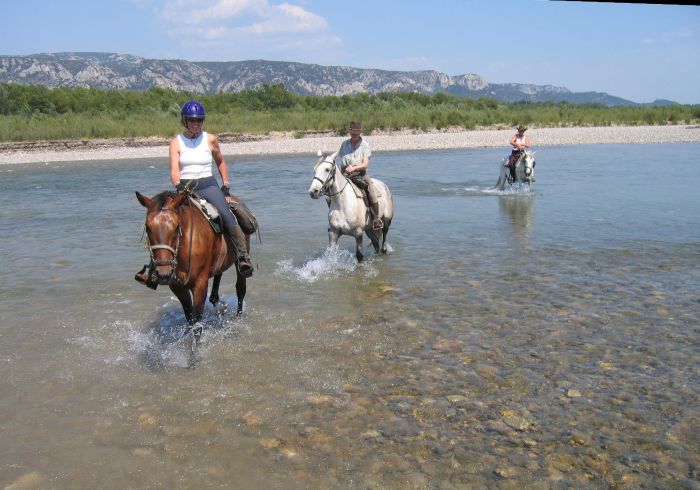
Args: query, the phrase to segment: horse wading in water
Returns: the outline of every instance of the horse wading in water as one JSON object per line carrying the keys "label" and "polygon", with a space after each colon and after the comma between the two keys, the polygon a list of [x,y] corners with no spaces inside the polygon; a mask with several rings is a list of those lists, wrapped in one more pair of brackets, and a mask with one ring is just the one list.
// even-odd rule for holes
{"label": "horse wading in water", "polygon": [[[229,236],[224,233],[217,233],[202,212],[189,201],[190,193],[186,191],[178,194],[170,191],[164,191],[150,199],[136,191],[137,200],[147,209],[145,224],[145,230],[147,238],[147,249],[151,257],[151,268],[147,285],[153,289],[160,285],[168,285],[180,302],[190,326],[194,326],[202,317],[206,299],[209,278],[214,277],[211,294],[209,300],[215,307],[219,301],[218,292],[222,274],[237,262],[236,251]],[[237,273],[236,292],[238,301],[236,314],[241,314],[246,290],[246,278],[234,267]],[[193,334],[198,342],[202,327],[193,329]],[[245,234],[248,250],[250,246],[250,235]]]}
{"label": "horse wading in water", "polygon": [[514,164],[515,166],[515,180],[513,181],[511,177],[510,170],[508,166],[508,159],[504,159],[500,164],[500,174],[495,186],[498,190],[504,190],[507,186],[518,183],[523,183],[529,185],[536,180],[534,179],[535,159],[535,152],[524,150]]}
{"label": "horse wading in water", "polygon": [[329,205],[328,222],[329,242],[331,246],[335,246],[341,234],[355,237],[356,245],[356,257],[359,263],[363,260],[363,236],[365,232],[373,244],[376,253],[387,253],[386,237],[394,214],[393,200],[390,190],[383,182],[377,179],[373,179],[374,185],[379,192],[379,216],[383,223],[383,227],[374,231],[372,227],[372,222],[369,210],[363,199],[363,192],[348,179],[343,174],[334,161],[338,152],[329,155],[322,154],[314,167],[314,176],[308,191],[311,198],[316,199],[324,195]]}

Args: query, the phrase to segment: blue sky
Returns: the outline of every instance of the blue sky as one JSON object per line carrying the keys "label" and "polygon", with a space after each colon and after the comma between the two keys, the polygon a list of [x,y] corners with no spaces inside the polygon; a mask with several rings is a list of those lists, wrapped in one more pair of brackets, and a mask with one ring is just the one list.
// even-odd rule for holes
{"label": "blue sky", "polygon": [[700,104],[700,7],[692,6],[534,0],[357,0],[346,2],[330,0],[70,0],[27,0],[3,3],[4,41],[0,54],[15,55],[67,51],[90,51],[126,53],[148,58],[199,61],[232,61],[262,59],[395,70],[436,70],[452,75],[475,73],[494,83],[512,82],[562,86],[574,91],[600,91],[641,103],[663,98],[687,104]]}

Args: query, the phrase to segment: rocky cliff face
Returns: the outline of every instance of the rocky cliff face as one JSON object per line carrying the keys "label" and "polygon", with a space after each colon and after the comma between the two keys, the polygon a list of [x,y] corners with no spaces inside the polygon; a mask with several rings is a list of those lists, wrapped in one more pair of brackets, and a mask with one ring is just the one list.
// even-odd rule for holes
{"label": "rocky cliff face", "polygon": [[89,87],[103,89],[122,89],[141,90],[158,87],[203,94],[238,91],[257,87],[262,84],[283,84],[289,91],[303,95],[344,95],[401,91],[428,94],[443,92],[475,98],[487,97],[506,102],[529,101],[567,101],[579,103],[594,102],[609,105],[638,105],[630,101],[597,92],[573,93],[566,88],[547,85],[541,86],[513,83],[492,85],[476,73],[453,76],[435,71],[395,71],[260,60],[233,62],[192,62],[180,60],[157,60],[128,55],[109,53],[49,53],[26,56],[0,56],[0,82],[44,85],[48,87]]}

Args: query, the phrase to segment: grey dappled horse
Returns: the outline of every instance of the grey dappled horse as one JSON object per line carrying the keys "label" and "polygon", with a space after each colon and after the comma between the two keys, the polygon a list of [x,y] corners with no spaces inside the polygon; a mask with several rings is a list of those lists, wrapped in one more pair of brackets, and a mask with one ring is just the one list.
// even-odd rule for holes
{"label": "grey dappled horse", "polygon": [[341,234],[355,237],[356,245],[356,257],[359,263],[363,260],[364,256],[362,252],[363,236],[366,232],[373,245],[376,253],[387,253],[386,237],[393,218],[394,210],[392,195],[386,184],[377,179],[372,179],[378,195],[379,215],[383,222],[383,227],[378,230],[373,230],[371,216],[368,208],[363,199],[363,192],[347,179],[335,163],[337,152],[332,154],[322,154],[314,167],[314,176],[308,191],[311,198],[316,199],[325,195],[329,206],[328,218],[329,224],[329,242],[331,246],[335,246]]}
{"label": "grey dappled horse", "polygon": [[510,182],[510,169],[506,166],[508,159],[503,160],[500,164],[500,174],[495,186],[498,190],[503,190],[508,186],[517,183],[524,183],[528,185],[534,182],[535,152],[524,150],[516,162],[515,182]]}

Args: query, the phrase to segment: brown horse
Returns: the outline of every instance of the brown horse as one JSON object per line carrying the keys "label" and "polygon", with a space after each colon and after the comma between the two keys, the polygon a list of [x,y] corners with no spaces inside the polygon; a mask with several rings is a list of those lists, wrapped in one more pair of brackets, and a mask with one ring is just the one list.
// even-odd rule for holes
{"label": "brown horse", "polygon": [[[236,262],[235,248],[226,233],[217,233],[198,209],[190,203],[188,191],[177,194],[170,191],[164,191],[151,198],[136,192],[137,199],[147,210],[145,224],[147,239],[147,248],[151,256],[152,266],[152,274],[157,280],[157,284],[169,286],[180,302],[190,326],[196,324],[202,317],[205,304],[209,277],[214,278],[209,300],[215,307],[219,301],[218,291],[222,274]],[[243,302],[246,291],[246,279],[237,270],[236,292],[238,300],[237,314],[242,314]],[[197,328],[194,332],[197,341],[202,330]],[[250,235],[246,235],[248,247],[250,247]]]}

